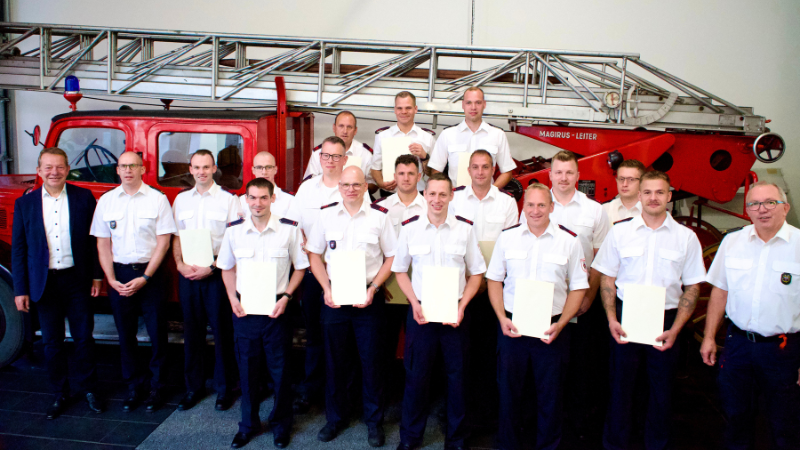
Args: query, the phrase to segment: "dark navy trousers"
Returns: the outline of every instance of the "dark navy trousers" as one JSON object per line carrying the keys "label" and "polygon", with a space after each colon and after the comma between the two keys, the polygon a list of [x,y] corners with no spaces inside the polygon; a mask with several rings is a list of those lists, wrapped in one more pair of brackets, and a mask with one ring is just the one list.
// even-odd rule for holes
{"label": "dark navy trousers", "polygon": [[275,436],[290,433],[293,418],[291,382],[288,378],[287,362],[291,348],[291,328],[287,317],[284,313],[276,319],[261,315],[249,315],[241,318],[233,317],[235,352],[239,369],[241,393],[241,412],[242,418],[239,424],[239,432],[252,433],[260,431],[261,425],[259,414],[260,399],[258,388],[261,382],[260,368],[266,365],[274,385],[274,405],[267,422]]}
{"label": "dark navy trousers", "polygon": [[428,323],[420,326],[413,318],[413,309],[409,308],[406,324],[406,335],[404,359],[406,378],[400,432],[401,442],[410,445],[419,445],[422,441],[429,412],[431,379],[438,352],[442,353],[446,375],[447,417],[447,427],[445,435],[445,446],[463,446],[468,434],[465,418],[466,412],[465,372],[469,351],[469,308],[467,308],[461,324],[456,328],[439,323]]}
{"label": "dark navy trousers", "polygon": [[718,380],[723,410],[728,420],[725,435],[726,448],[733,450],[754,449],[754,430],[757,392],[763,393],[766,400],[766,414],[771,428],[772,444],[770,448],[784,450],[800,448],[800,386],[798,386],[798,371],[800,367],[800,333],[787,335],[785,340],[769,342],[750,342],[745,335],[735,333],[732,325],[728,330],[724,349],[720,359],[720,368]]}
{"label": "dark navy trousers", "polygon": [[[161,389],[164,385],[162,370],[166,356],[168,333],[168,326],[165,310],[166,303],[162,269],[159,268],[147,283],[131,297],[123,297],[110,287],[108,293],[119,337],[123,381],[127,384],[131,391],[138,389],[145,379],[137,369],[136,359],[138,322],[139,314],[143,315],[151,346],[152,353],[149,365],[151,376],[151,389]],[[126,264],[114,263],[115,276],[118,281],[124,284],[144,274],[147,264]]]}
{"label": "dark navy trousers", "polygon": [[322,319],[326,366],[326,418],[329,423],[344,425],[348,417],[349,392],[348,385],[352,383],[352,372],[355,365],[350,363],[352,350],[354,346],[361,363],[363,386],[362,390],[364,422],[369,428],[382,424],[384,413],[383,395],[384,379],[384,359],[381,351],[384,343],[383,328],[384,322],[385,300],[382,288],[376,293],[370,306],[363,308],[344,306],[337,308],[323,306]]}
{"label": "dark navy trousers", "polygon": [[45,288],[41,298],[35,304],[42,332],[46,365],[50,387],[55,395],[69,396],[68,369],[67,357],[64,349],[65,329],[65,317],[69,322],[70,331],[75,347],[75,357],[79,389],[83,392],[94,392],[97,379],[93,333],[94,319],[90,295],[91,283],[77,278],[74,268],[49,272]]}
{"label": "dark navy trousers", "polygon": [[214,382],[217,393],[223,394],[229,392],[235,385],[235,363],[233,348],[233,334],[231,320],[231,308],[219,270],[215,270],[211,275],[201,280],[188,280],[179,274],[179,297],[183,313],[184,327],[185,381],[187,390],[193,392],[201,391],[206,387],[203,372],[207,330],[206,324],[210,323],[214,338],[215,363],[214,368]]}
{"label": "dark navy trousers", "polygon": [[302,305],[306,329],[305,378],[298,387],[298,392],[302,395],[308,397],[315,397],[322,394],[325,384],[323,335],[321,321],[321,311],[324,304],[322,297],[322,287],[308,268],[303,279]]}
{"label": "dark navy trousers", "polygon": [[[603,437],[603,445],[608,450],[626,450],[630,448],[630,440],[632,432],[634,391],[636,376],[640,365],[645,365],[649,389],[645,426],[645,449],[650,450],[660,450],[668,447],[670,439],[671,401],[674,378],[678,357],[678,345],[662,352],[649,345],[634,343],[619,344],[611,338],[610,381],[610,397]],[[677,313],[677,309],[665,310],[664,330],[671,328]],[[618,321],[622,316],[623,302],[617,300],[616,304]]]}
{"label": "dark navy trousers", "polygon": [[[562,434],[563,412],[563,388],[569,354],[571,326],[567,325],[552,344],[546,344],[539,339],[525,336],[514,338],[504,336],[498,325],[497,370],[497,381],[500,401],[498,439],[501,449],[507,450],[523,449],[521,437],[526,409],[535,408],[537,429],[535,449],[554,449],[558,447]],[[526,404],[523,395],[526,381],[532,381],[537,404],[533,405]]]}

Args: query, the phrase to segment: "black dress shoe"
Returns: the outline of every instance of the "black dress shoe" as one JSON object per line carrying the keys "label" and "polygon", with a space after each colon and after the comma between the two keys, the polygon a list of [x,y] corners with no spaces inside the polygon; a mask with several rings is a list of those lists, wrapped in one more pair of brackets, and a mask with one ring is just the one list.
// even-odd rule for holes
{"label": "black dress shoe", "polygon": [[66,399],[60,395],[59,397],[55,398],[54,402],[47,408],[46,413],[46,418],[51,421],[61,415],[66,408]]}
{"label": "black dress shoe", "polygon": [[385,441],[385,434],[382,425],[378,425],[374,427],[369,427],[368,432],[368,444],[372,447],[380,447],[384,445]]}
{"label": "black dress shoe", "polygon": [[145,402],[146,412],[151,413],[156,411],[162,406],[163,402],[163,396],[160,390],[155,389],[150,392],[149,396]]}
{"label": "black dress shoe", "polygon": [[397,447],[396,450],[415,450],[419,447],[417,445],[405,444],[401,442]]}
{"label": "black dress shoe", "polygon": [[89,409],[93,412],[98,414],[104,412],[104,405],[102,401],[98,399],[96,395],[90,392],[85,394],[85,398]]}
{"label": "black dress shoe", "polygon": [[284,433],[286,434],[275,435],[274,438],[274,446],[278,448],[284,448],[288,446],[290,441],[290,437],[289,433]]}
{"label": "black dress shoe", "polygon": [[318,440],[322,442],[328,442],[336,438],[341,429],[340,427],[329,421],[318,433]]}
{"label": "black dress shoe", "polygon": [[233,395],[229,393],[220,393],[217,397],[215,404],[215,410],[220,411],[226,411],[232,406],[234,399]]}
{"label": "black dress shoe", "polygon": [[131,412],[137,407],[139,399],[138,393],[134,391],[129,393],[127,398],[123,402],[123,412]]}
{"label": "black dress shoe", "polygon": [[310,408],[310,399],[305,396],[301,396],[296,398],[293,404],[293,412],[296,414],[304,414],[308,412]]}
{"label": "black dress shoe", "polygon": [[232,441],[231,446],[233,448],[240,448],[246,445],[252,439],[252,434],[245,433],[241,432],[237,432]]}
{"label": "black dress shoe", "polygon": [[180,411],[185,411],[190,409],[195,406],[204,395],[202,392],[198,392],[188,391],[178,404],[177,409]]}

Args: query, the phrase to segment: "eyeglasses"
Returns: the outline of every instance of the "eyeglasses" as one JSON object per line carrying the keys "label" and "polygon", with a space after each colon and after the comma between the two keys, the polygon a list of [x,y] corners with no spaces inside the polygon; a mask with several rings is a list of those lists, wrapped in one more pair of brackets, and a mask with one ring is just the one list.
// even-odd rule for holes
{"label": "eyeglasses", "polygon": [[118,168],[123,171],[129,170],[133,170],[137,168],[142,166],[142,164],[118,164]]}
{"label": "eyeglasses", "polygon": [[619,177],[618,176],[617,181],[623,184],[627,184],[625,183],[632,184],[633,182],[637,182],[640,181],[640,178],[628,177]]}
{"label": "eyeglasses", "polygon": [[755,211],[759,210],[762,204],[766,210],[774,210],[778,204],[787,204],[784,201],[772,200],[769,201],[759,202],[750,202],[746,203],[746,207],[748,210]]}
{"label": "eyeglasses", "polygon": [[360,183],[353,183],[351,184],[347,183],[340,183],[339,186],[345,190],[348,190],[352,188],[353,190],[357,190],[361,188],[364,184]]}
{"label": "eyeglasses", "polygon": [[273,165],[268,165],[266,166],[253,166],[253,168],[257,171],[271,171],[276,169],[278,167]]}
{"label": "eyeglasses", "polygon": [[338,162],[344,155],[333,154],[325,153],[320,153],[320,156],[322,160],[326,160],[331,159],[335,162]]}

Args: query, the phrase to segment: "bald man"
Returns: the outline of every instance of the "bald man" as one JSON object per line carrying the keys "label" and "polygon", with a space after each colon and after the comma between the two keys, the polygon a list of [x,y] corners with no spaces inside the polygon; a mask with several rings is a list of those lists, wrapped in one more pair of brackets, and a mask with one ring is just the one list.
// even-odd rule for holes
{"label": "bald man", "polygon": [[[307,248],[312,271],[323,290],[324,305],[322,312],[323,335],[327,373],[326,394],[326,411],[327,423],[318,435],[319,441],[330,442],[347,424],[349,415],[347,409],[347,384],[351,367],[348,363],[348,346],[354,344],[348,337],[353,334],[363,372],[363,402],[364,420],[368,428],[368,444],[374,448],[384,445],[382,390],[383,392],[383,365],[380,357],[381,329],[383,321],[385,303],[382,285],[389,276],[397,239],[386,208],[364,202],[367,186],[365,175],[360,168],[351,166],[343,170],[338,189],[343,200],[323,206],[319,218],[308,237]],[[362,255],[367,287],[365,298],[353,299],[333,298],[330,279],[340,255],[355,251]],[[349,305],[338,306],[343,302]]]}
{"label": "bald man", "polygon": [[[296,192],[284,191],[276,184],[275,178],[278,172],[275,157],[267,151],[261,151],[254,156],[252,170],[253,175],[257,178],[263,178],[273,183],[275,200],[271,205],[271,213],[276,215],[282,218],[286,217]],[[244,219],[249,218],[250,213],[250,209],[247,203],[247,194],[243,194],[239,198]]]}

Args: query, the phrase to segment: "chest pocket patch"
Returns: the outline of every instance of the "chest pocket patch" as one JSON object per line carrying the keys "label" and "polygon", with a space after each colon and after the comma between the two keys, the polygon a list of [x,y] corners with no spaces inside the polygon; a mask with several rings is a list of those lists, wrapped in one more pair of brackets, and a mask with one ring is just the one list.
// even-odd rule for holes
{"label": "chest pocket patch", "polygon": [[234,250],[234,255],[237,259],[240,258],[252,258],[254,255],[254,249],[250,248],[240,248]]}
{"label": "chest pocket patch", "polygon": [[415,245],[409,247],[409,254],[413,256],[429,254],[431,249],[431,245]]}

